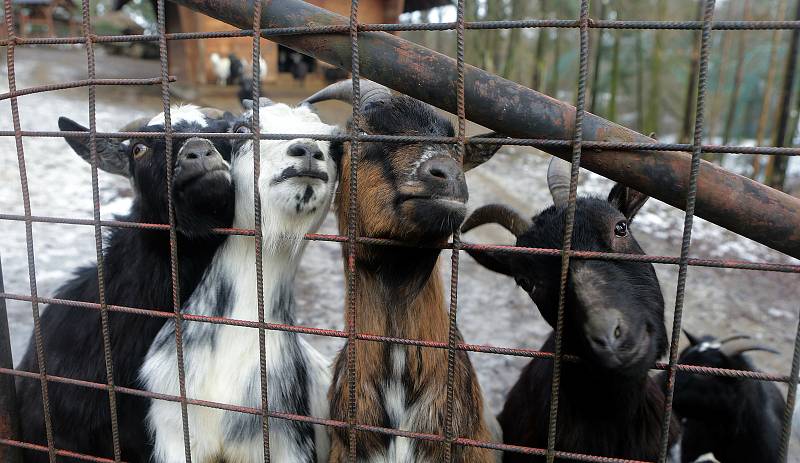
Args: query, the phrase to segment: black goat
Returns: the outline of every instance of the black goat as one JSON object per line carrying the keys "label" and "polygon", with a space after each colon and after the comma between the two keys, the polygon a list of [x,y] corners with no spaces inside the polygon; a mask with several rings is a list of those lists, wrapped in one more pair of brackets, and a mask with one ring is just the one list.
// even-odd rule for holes
{"label": "black goat", "polygon": [[244,64],[235,54],[231,53],[228,57],[230,64],[230,72],[227,78],[227,85],[234,85],[240,82],[244,77]]}
{"label": "black goat", "polygon": [[[234,209],[234,190],[229,170],[231,146],[228,141],[217,139],[212,150],[204,139],[175,138],[173,142],[173,200],[176,217],[180,299],[185,300],[193,291],[223,237],[210,234],[211,228],[231,226]],[[104,251],[105,303],[132,307],[172,311],[169,236],[167,232],[132,228],[113,228],[107,238]],[[47,374],[101,383],[107,382],[99,311],[52,303],[40,314]],[[100,169],[130,178],[135,196],[129,215],[119,219],[131,222],[168,223],[165,142],[162,137],[129,140],[97,139],[97,150]],[[108,392],[54,382],[49,382],[49,400],[55,447],[108,458],[113,458],[111,417]],[[111,311],[108,315],[114,381],[117,386],[142,388],[137,379],[146,351],[166,319]],[[145,398],[117,393],[116,398],[122,459],[131,462],[149,462],[151,448],[144,424],[149,402]],[[39,380],[19,378],[17,382],[23,441],[46,445],[44,416]],[[173,129],[177,132],[227,132],[230,124],[219,115],[193,106],[185,106],[172,111]],[[99,303],[97,264],[77,270],[74,278],[56,291],[55,298]],[[18,369],[38,372],[38,359],[32,339]],[[88,138],[66,138],[71,147],[84,159],[89,160]],[[164,117],[160,115],[134,130],[141,131],[163,131]],[[60,130],[84,132],[88,129],[63,116],[59,121]],[[48,462],[45,452],[26,451],[25,462]],[[61,462],[78,460],[60,457]]]}
{"label": "black goat", "polygon": [[[681,459],[683,463],[693,462],[700,456],[710,452],[723,463],[756,462],[771,463],[779,461],[781,422],[786,405],[782,395],[775,383],[750,379],[710,376],[679,371],[676,376],[673,408],[682,420]],[[696,337],[685,332],[691,344],[679,356],[679,364],[751,371],[758,371],[744,353],[755,350],[775,352],[754,342],[746,336],[736,336],[718,340],[711,336]]]}
{"label": "black goat", "polygon": [[[653,266],[649,263],[626,261],[594,261],[572,259],[566,292],[563,352],[581,357],[581,363],[565,362],[562,369],[556,448],[560,450],[621,458],[654,460],[658,457],[664,402],[663,390],[648,376],[649,367],[666,351],[667,339],[664,323],[664,301]],[[627,226],[649,197],[617,183],[606,199],[583,197],[577,199],[573,243],[574,250],[644,254]],[[509,395],[499,418],[505,443],[540,448],[546,447],[553,367],[552,361],[532,361],[525,368]],[[499,205],[482,206],[469,217],[462,228],[465,232],[485,223],[498,223],[516,235],[518,246],[536,248],[561,248],[569,185],[569,164],[554,157],[548,172],[548,181],[555,204],[528,221],[510,208]],[[555,327],[559,297],[561,259],[557,256],[508,253],[468,250],[477,261],[491,270],[511,276],[529,295],[549,324]],[[544,462],[542,457],[505,452],[504,462]],[[555,335],[551,334],[541,350],[553,353]],[[670,428],[676,433],[679,426]]]}

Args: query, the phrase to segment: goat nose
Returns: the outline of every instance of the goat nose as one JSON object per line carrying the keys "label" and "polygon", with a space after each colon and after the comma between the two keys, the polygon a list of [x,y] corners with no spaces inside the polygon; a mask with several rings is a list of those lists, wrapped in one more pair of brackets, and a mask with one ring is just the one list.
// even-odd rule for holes
{"label": "goat nose", "polygon": [[453,159],[445,158],[438,158],[429,160],[420,165],[418,172],[420,179],[439,183],[444,182],[449,183],[458,181],[463,175],[461,167]]}
{"label": "goat nose", "polygon": [[179,162],[196,160],[208,157],[219,156],[219,154],[212,143],[208,140],[204,139],[192,138],[194,139],[187,140],[179,152]]}
{"label": "goat nose", "polygon": [[178,152],[175,170],[175,181],[179,184],[188,181],[206,173],[217,170],[228,170],[228,165],[223,157],[210,141],[206,139],[196,138],[192,138],[187,140]]}
{"label": "goat nose", "polygon": [[296,143],[289,146],[288,151],[288,155],[294,157],[302,157],[310,159],[312,158],[320,161],[324,160],[324,155],[318,146],[314,143]]}
{"label": "goat nose", "polygon": [[619,347],[623,338],[623,327],[621,322],[619,320],[606,326],[604,330],[599,330],[593,333],[593,334],[590,338],[595,345],[609,351],[616,351]]}

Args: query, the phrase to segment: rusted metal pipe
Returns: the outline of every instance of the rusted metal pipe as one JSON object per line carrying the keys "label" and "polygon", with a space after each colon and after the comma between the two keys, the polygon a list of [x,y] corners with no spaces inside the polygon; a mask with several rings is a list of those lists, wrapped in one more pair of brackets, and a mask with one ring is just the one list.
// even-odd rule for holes
{"label": "rusted metal pipe", "polygon": [[[0,375],[0,438],[6,439],[17,440],[19,436],[19,424],[15,390],[15,377],[8,375]],[[0,368],[13,369],[11,353],[10,333],[9,329],[5,298],[0,297]],[[11,463],[22,463],[20,448],[0,445],[0,461]],[[0,294],[4,293],[2,266],[0,261]]]}
{"label": "rusted metal pipe", "polygon": [[[793,257],[800,258],[800,200],[704,161],[701,166],[698,184],[696,215]],[[472,66],[466,66],[466,117],[474,122],[514,137],[571,140],[574,123],[575,107]],[[360,38],[361,75],[365,77],[453,113],[456,109],[456,62],[451,58],[384,32],[362,32]],[[667,151],[657,152],[635,151],[586,151],[582,155],[581,166],[632,187],[678,208],[685,208],[691,156],[686,153]],[[348,24],[348,19],[299,0],[262,0],[262,28],[288,28],[312,26],[340,26]],[[349,69],[351,60],[350,41],[347,33],[274,35],[264,31],[264,37],[341,68]],[[253,0],[171,0],[239,28],[252,28]],[[585,114],[583,140],[652,143],[653,139],[592,114]],[[571,150],[553,149],[549,153],[568,160]]]}

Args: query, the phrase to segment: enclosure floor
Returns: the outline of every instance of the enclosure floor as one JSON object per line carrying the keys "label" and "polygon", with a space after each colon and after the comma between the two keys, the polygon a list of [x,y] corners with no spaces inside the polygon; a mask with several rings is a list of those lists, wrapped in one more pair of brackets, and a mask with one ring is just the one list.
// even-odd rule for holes
{"label": "enclosure floor", "polygon": [[[770,373],[788,374],[800,302],[798,275],[695,267],[689,269],[683,326],[695,333],[723,336],[733,333],[748,333],[781,351],[780,355],[751,354],[757,365]],[[484,270],[463,253],[459,278],[458,321],[466,342],[498,346],[537,348],[551,331],[523,291],[516,288],[512,280]],[[77,157],[61,138],[26,138],[24,143],[33,214],[92,219],[91,179],[89,166]],[[532,149],[505,148],[489,163],[467,174],[470,191],[469,209],[491,202],[506,202],[530,216],[552,203],[544,180],[548,156]],[[298,323],[312,327],[342,329],[343,283],[340,245],[316,242],[309,245],[297,279]],[[83,226],[33,224],[39,295],[51,297],[76,267],[95,261],[93,227]],[[85,55],[80,48],[22,48],[17,49],[17,88],[86,78]],[[134,118],[161,111],[159,87],[115,88],[99,87],[96,123],[99,131],[114,131]],[[64,115],[88,125],[86,88],[25,96],[19,99],[23,130],[57,130],[57,116]],[[701,220],[695,220],[692,256],[797,263],[797,261]],[[646,251],[653,254],[678,256],[684,213],[652,199],[637,217],[632,230]],[[486,354],[470,354],[488,399],[489,411],[497,414],[526,359]],[[0,247],[6,292],[29,294],[24,223],[0,220]],[[23,214],[14,138],[0,136],[0,213]],[[107,56],[98,51],[98,77],[157,77],[157,62]],[[105,219],[126,211],[131,199],[128,182],[120,177],[100,174],[101,213]],[[15,361],[20,358],[31,333],[31,304],[8,301]],[[656,265],[667,304],[667,327],[671,326],[678,267],[667,265]],[[463,236],[465,241],[502,244],[511,243],[511,237],[499,228],[488,226]],[[582,173],[579,193],[605,195],[611,183],[595,175]],[[342,124],[351,113],[346,105],[331,102],[320,105],[322,118]],[[309,336],[309,340],[331,358],[338,349],[339,340]],[[12,130],[9,101],[0,102],[0,130]],[[307,95],[292,93],[273,93],[266,87],[268,97],[292,104]],[[237,100],[216,98],[197,102],[237,110]],[[336,233],[335,219],[330,213],[320,233]],[[442,268],[449,267],[449,251],[442,254]],[[792,461],[800,463],[800,453],[793,451]],[[449,283],[449,277],[443,270],[442,278]],[[480,128],[470,127],[471,135]],[[8,86],[4,77],[0,86]]]}

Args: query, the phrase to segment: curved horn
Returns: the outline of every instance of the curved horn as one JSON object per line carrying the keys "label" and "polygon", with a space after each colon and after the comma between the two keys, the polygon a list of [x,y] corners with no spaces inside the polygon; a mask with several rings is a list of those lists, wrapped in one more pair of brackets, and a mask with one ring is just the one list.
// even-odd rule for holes
{"label": "curved horn", "polygon": [[740,334],[736,335],[733,335],[722,339],[717,341],[720,345],[733,341],[744,339],[750,339],[752,338],[748,335]]}
{"label": "curved horn", "polygon": [[[330,100],[340,100],[348,103],[352,103],[352,87],[353,83],[352,79],[348,79],[330,85],[304,100],[301,104],[312,104],[323,101]],[[371,81],[362,79],[360,83],[361,97],[360,104],[363,109],[368,103],[384,100],[391,96],[391,91],[386,87]]]}
{"label": "curved horn", "polygon": [[505,228],[517,237],[521,235],[530,228],[532,224],[514,209],[504,205],[496,204],[490,204],[478,208],[468,217],[462,226],[462,232],[466,232],[481,225],[489,223],[497,223]]}
{"label": "curved horn", "polygon": [[722,345],[719,350],[724,356],[731,357],[750,351],[762,351],[775,354],[779,354],[779,352],[771,348],[762,345],[750,339],[736,339],[738,340],[729,341]]}
{"label": "curved horn", "polygon": [[555,205],[558,206],[563,206],[567,204],[569,196],[570,181],[571,173],[571,163],[554,156],[550,161],[547,174],[548,186]]}

